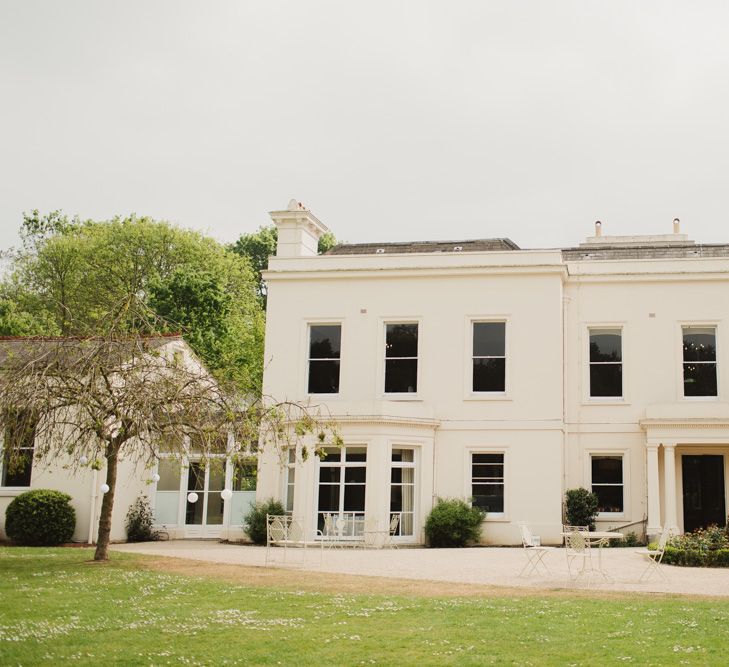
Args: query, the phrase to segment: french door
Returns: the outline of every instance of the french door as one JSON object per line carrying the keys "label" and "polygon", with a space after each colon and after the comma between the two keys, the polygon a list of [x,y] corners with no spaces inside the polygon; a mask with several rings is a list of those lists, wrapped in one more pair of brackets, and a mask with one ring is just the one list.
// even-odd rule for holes
{"label": "french door", "polygon": [[225,482],[225,462],[212,462],[207,466],[198,461],[190,461],[187,473],[187,479],[185,505],[185,537],[192,538],[206,537],[211,538],[220,537],[223,528],[224,502],[221,495]]}

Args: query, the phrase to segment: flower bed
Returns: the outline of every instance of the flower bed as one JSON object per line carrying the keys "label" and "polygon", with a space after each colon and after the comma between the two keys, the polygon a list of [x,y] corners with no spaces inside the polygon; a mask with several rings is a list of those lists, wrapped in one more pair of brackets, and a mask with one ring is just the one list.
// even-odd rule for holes
{"label": "flower bed", "polygon": [[699,567],[729,567],[729,536],[726,529],[714,526],[671,538],[667,544],[663,559],[663,563],[680,566]]}

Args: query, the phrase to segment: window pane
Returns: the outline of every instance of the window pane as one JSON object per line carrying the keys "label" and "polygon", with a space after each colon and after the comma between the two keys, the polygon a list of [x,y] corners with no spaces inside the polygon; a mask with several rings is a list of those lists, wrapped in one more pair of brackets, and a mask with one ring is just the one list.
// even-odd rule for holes
{"label": "window pane", "polygon": [[232,487],[232,491],[252,491],[256,490],[257,484],[257,465],[255,461],[250,463],[241,463],[236,465],[233,472]]}
{"label": "window pane", "polygon": [[590,397],[622,397],[622,364],[590,364]]}
{"label": "window pane", "polygon": [[199,463],[191,462],[189,466],[188,475],[188,483],[187,487],[188,491],[202,491],[204,487],[205,470]]}
{"label": "window pane", "polygon": [[498,359],[473,359],[473,392],[501,392],[505,391],[505,358]]}
{"label": "window pane", "polygon": [[398,467],[393,467],[391,470],[391,483],[396,484],[400,484],[402,481],[402,473],[403,469]]}
{"label": "window pane", "polygon": [[684,396],[717,396],[716,363],[684,363]]}
{"label": "window pane", "polygon": [[499,484],[473,484],[472,489],[473,500],[472,503],[475,506],[490,512],[503,512],[504,505],[503,498],[503,485]]}
{"label": "window pane", "polygon": [[157,487],[157,491],[179,491],[180,487],[180,482],[181,464],[176,459],[160,459],[158,466],[158,473],[160,477]]}
{"label": "window pane", "polygon": [[345,456],[347,462],[366,462],[366,447],[354,447],[348,446],[345,450]]}
{"label": "window pane", "polygon": [[505,356],[505,322],[477,322],[473,324],[473,356]]}
{"label": "window pane", "polygon": [[617,362],[622,360],[621,339],[621,332],[618,330],[590,330],[590,362]]}
{"label": "window pane", "polygon": [[324,461],[328,463],[339,462],[341,459],[341,449],[329,447],[324,449],[325,457],[320,460]]}
{"label": "window pane", "polygon": [[1,486],[16,487],[29,487],[31,482],[32,462],[32,450],[15,454],[12,463],[7,455],[3,462],[2,481]]}
{"label": "window pane", "polygon": [[390,495],[391,495],[390,502],[390,512],[398,512],[402,511],[403,507],[402,498],[402,487],[398,486],[391,486]]}
{"label": "window pane", "polygon": [[345,468],[345,483],[365,483],[366,479],[366,468],[358,466],[356,467],[349,467]]}
{"label": "window pane", "polygon": [[185,523],[191,525],[201,525],[203,517],[203,509],[204,503],[203,498],[203,494],[199,494],[198,500],[194,503],[187,501],[186,504],[186,514]]}
{"label": "window pane", "polygon": [[593,486],[592,491],[598,496],[598,512],[623,512],[623,486],[601,486]]}
{"label": "window pane", "polygon": [[340,359],[341,325],[312,325],[310,328],[310,359]]}
{"label": "window pane", "polygon": [[344,487],[344,512],[364,512],[365,508],[365,485],[352,485]]}
{"label": "window pane", "polygon": [[715,338],[715,330],[712,328],[683,328],[683,357],[684,361],[716,361]]}
{"label": "window pane", "polygon": [[489,464],[491,465],[474,464],[472,467],[472,476],[474,480],[482,481],[486,480],[503,481],[503,465]]}
{"label": "window pane", "polygon": [[592,456],[592,484],[622,484],[623,480],[623,472],[622,457],[618,456]]}
{"label": "window pane", "polygon": [[225,464],[221,461],[212,461],[210,464],[210,468],[208,484],[208,491],[223,491],[225,480]]}
{"label": "window pane", "polygon": [[[209,492],[207,498],[207,512],[206,521],[207,525],[221,525],[223,522],[223,507],[224,501],[222,500],[220,492]],[[201,503],[202,499],[197,502]]]}
{"label": "window pane", "polygon": [[340,479],[340,475],[341,469],[338,467],[320,466],[320,483],[338,483]]}
{"label": "window pane", "polygon": [[318,512],[339,512],[339,485],[331,485],[319,484],[318,505]]}
{"label": "window pane", "polygon": [[386,364],[385,393],[413,393],[417,391],[417,359],[387,359]]}
{"label": "window pane", "polygon": [[392,462],[414,462],[414,450],[410,449],[392,449]]}
{"label": "window pane", "polygon": [[309,361],[308,393],[338,393],[339,389],[340,365],[339,361],[314,361]]}
{"label": "window pane", "polygon": [[418,324],[390,324],[386,325],[386,358],[409,357],[417,357],[418,353]]}
{"label": "window pane", "polygon": [[474,453],[472,456],[473,463],[492,463],[503,464],[503,454],[497,453]]}

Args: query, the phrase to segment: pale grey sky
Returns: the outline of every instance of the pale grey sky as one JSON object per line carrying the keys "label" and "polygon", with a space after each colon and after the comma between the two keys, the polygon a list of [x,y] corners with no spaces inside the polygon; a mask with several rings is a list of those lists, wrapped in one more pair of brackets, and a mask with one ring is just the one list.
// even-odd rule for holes
{"label": "pale grey sky", "polygon": [[604,233],[670,233],[672,218],[681,217],[683,230],[699,242],[729,241],[729,2],[504,0],[450,1],[203,1],[0,0],[0,248],[14,243],[22,211],[37,208],[101,219],[133,211],[202,230],[226,242],[269,222],[267,211],[284,207],[292,196],[305,203],[340,239],[348,242],[471,238],[507,236],[523,247],[574,245],[591,233],[594,220],[602,219]]}

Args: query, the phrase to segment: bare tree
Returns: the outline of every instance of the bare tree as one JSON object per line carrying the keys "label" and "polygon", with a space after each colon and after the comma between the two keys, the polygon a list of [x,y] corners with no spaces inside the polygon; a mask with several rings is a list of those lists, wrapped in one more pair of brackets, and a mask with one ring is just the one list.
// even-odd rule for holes
{"label": "bare tree", "polygon": [[241,395],[232,384],[226,384],[212,377],[193,355],[187,354],[180,337],[108,333],[101,337],[79,338],[33,338],[0,340],[0,427],[5,430],[5,465],[18,467],[24,464],[23,434],[35,433],[34,459],[40,464],[52,464],[70,456],[77,466],[84,458],[100,469],[105,462],[108,491],[103,497],[99,521],[95,560],[107,560],[119,460],[123,459],[152,465],[164,442],[165,453],[181,459],[188,454],[185,444],[194,440],[197,454],[205,464],[211,455],[221,453],[221,442],[235,442],[228,454],[233,458],[249,454],[251,444],[276,448],[282,454],[290,446],[303,446],[303,455],[331,443],[342,444],[333,423],[321,415],[316,408]]}

